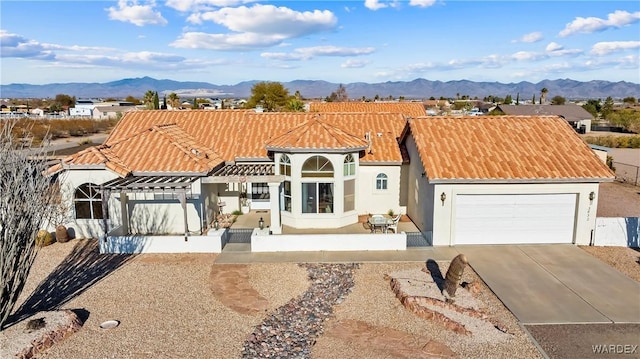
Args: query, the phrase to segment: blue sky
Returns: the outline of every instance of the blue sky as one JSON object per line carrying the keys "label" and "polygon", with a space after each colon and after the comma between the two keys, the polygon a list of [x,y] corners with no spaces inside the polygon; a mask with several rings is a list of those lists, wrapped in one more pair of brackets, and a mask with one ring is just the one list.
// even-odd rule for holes
{"label": "blue sky", "polygon": [[523,81],[538,82],[545,79],[595,80],[640,82],[640,1],[448,1],[426,0],[279,1],[228,0],[45,1],[1,0],[0,5],[0,84],[12,83],[107,82],[126,78],[147,76],[182,81],[202,81],[222,85],[251,80],[279,81],[306,80],[324,80],[337,83],[403,81],[421,78],[436,81],[465,80],[509,83]]}

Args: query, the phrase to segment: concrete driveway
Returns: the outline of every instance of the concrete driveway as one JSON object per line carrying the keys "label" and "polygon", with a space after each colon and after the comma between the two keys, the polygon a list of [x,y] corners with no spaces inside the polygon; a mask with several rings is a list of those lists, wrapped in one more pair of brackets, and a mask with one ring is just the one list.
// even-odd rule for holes
{"label": "concrete driveway", "polygon": [[607,323],[640,323],[640,284],[590,255],[574,245],[506,245],[502,246],[457,246],[456,249],[467,256],[471,266],[512,313],[524,324]]}

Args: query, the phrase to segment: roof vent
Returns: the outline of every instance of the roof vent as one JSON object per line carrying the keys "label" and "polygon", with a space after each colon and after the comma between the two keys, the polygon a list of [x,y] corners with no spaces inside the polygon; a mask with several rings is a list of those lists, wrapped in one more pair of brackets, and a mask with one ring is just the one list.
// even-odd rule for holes
{"label": "roof vent", "polygon": [[200,156],[200,152],[196,149],[191,149],[191,153],[194,154],[194,155],[199,157]]}

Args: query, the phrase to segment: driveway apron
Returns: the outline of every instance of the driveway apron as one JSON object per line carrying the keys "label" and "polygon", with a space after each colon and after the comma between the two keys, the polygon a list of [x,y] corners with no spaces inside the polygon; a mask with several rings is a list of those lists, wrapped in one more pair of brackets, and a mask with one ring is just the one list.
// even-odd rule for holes
{"label": "driveway apron", "polygon": [[591,323],[640,323],[640,284],[595,258],[573,245],[505,245],[501,246],[457,246],[458,251],[466,255],[471,266],[514,315],[524,324]]}

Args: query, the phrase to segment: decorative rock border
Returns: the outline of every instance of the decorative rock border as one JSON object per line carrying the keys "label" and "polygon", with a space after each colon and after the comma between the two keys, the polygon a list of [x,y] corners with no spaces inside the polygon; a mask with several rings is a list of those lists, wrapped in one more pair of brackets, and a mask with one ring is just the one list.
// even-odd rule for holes
{"label": "decorative rock border", "polygon": [[342,302],[351,291],[354,285],[353,275],[355,270],[359,268],[359,264],[299,264],[307,269],[308,274],[311,284],[308,290],[297,298],[293,299],[270,315],[259,325],[255,329],[243,345],[242,358],[286,358],[290,357],[301,358],[310,358],[311,348],[315,343],[317,337],[323,333],[325,321],[330,318],[333,313],[333,306]]}

